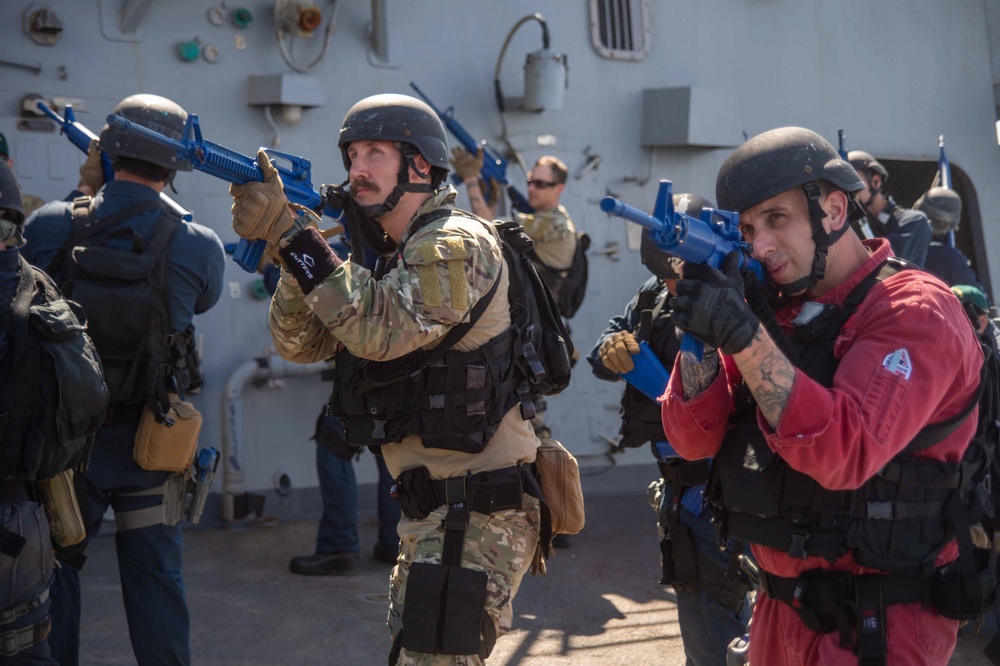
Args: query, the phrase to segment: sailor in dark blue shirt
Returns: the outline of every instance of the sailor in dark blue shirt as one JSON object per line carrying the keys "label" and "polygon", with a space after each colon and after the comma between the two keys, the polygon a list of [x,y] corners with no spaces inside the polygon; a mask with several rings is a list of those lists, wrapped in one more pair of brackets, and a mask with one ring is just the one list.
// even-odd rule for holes
{"label": "sailor in dark blue shirt", "polygon": [[[114,508],[118,530],[116,542],[124,602],[135,656],[139,663],[190,664],[189,621],[181,563],[181,531],[177,514],[179,468],[143,467],[132,457],[141,423],[163,423],[186,394],[202,384],[194,344],[193,316],[211,309],[221,294],[225,261],[222,242],[210,228],[182,220],[161,204],[159,195],[178,169],[190,170],[190,164],[178,164],[170,150],[106,127],[81,170],[81,188],[99,189],[94,197],[46,204],[27,220],[25,257],[35,265],[47,270],[87,312],[90,331],[101,356],[112,401],[85,477],[90,515],[88,541],[97,533],[108,505]],[[62,564],[53,587],[53,652],[63,666],[79,664],[80,572],[86,540],[80,547],[58,553]],[[120,102],[114,113],[174,138],[180,138],[187,115],[179,105],[156,95],[134,95]],[[121,271],[114,278],[134,295],[135,307],[108,307],[109,295],[101,290],[116,262],[101,257],[121,257],[146,271],[136,270],[135,281]],[[102,186],[95,164],[99,148],[111,156],[116,178]],[[125,344],[137,345],[136,354],[120,353]]]}

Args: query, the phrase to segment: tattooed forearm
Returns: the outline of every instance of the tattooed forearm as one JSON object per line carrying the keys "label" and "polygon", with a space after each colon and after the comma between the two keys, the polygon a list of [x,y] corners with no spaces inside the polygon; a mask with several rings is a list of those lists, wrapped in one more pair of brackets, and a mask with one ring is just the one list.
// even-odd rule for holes
{"label": "tattooed forearm", "polygon": [[772,427],[777,427],[789,398],[794,382],[795,368],[773,343],[767,335],[760,329],[751,345],[747,350],[748,356],[737,361],[745,380],[765,418]]}
{"label": "tattooed forearm", "polygon": [[704,391],[714,380],[718,374],[719,368],[719,358],[716,352],[707,352],[700,363],[687,354],[682,354],[680,366],[683,383],[683,396],[685,400],[689,400]]}

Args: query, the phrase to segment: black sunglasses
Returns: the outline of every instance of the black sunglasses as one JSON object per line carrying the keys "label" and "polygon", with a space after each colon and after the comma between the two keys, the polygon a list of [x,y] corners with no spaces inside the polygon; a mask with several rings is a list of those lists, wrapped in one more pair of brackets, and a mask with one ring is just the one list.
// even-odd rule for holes
{"label": "black sunglasses", "polygon": [[560,184],[555,182],[548,182],[535,179],[527,179],[527,187],[535,187],[541,189],[545,189],[552,188]]}

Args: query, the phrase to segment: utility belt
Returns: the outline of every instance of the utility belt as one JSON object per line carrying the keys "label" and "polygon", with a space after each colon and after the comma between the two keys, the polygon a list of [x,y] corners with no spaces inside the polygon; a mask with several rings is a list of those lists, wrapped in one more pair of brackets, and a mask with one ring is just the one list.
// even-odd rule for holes
{"label": "utility belt", "polygon": [[33,484],[27,481],[11,480],[5,480],[0,483],[0,504],[7,504],[30,501],[35,501],[35,494]]}
{"label": "utility belt", "polygon": [[145,407],[145,403],[126,403],[122,402],[109,404],[105,416],[104,422],[105,426],[114,425],[120,423],[138,423],[142,416]]}
{"label": "utility belt", "polygon": [[711,466],[711,462],[707,460],[689,461],[679,458],[668,461],[658,460],[657,464],[662,478],[673,485],[675,495],[682,494],[685,489],[689,487],[707,483]]}
{"label": "utility belt", "polygon": [[445,479],[432,479],[426,467],[404,471],[396,481],[396,490],[402,512],[408,517],[415,520],[423,520],[434,510],[443,505],[466,504],[469,510],[486,515],[505,510],[521,509],[524,491],[538,497],[540,493],[532,493],[530,488],[526,488],[525,477],[534,480],[534,464],[516,466],[470,475]]}
{"label": "utility belt", "polygon": [[[488,572],[461,567],[462,553],[471,511],[486,515],[502,511],[522,508],[525,493],[542,500],[533,464],[520,465],[449,479],[432,479],[426,467],[404,471],[395,482],[402,512],[411,519],[424,520],[439,506],[449,505],[443,524],[444,536],[440,564],[418,562],[410,564],[407,579],[407,590],[402,619],[403,628],[394,639],[389,663],[394,665],[401,649],[430,654],[477,655],[484,660],[491,654],[497,635],[493,619],[485,612],[488,578]],[[548,544],[550,528],[547,514],[542,501],[542,534]]]}
{"label": "utility belt", "polygon": [[49,601],[49,590],[45,589],[38,597],[32,600],[7,609],[0,612],[0,656],[11,657],[47,639],[51,631],[51,616],[46,612],[42,618],[31,624],[14,629],[7,629],[7,626],[40,608]]}
{"label": "utility belt", "polygon": [[[770,598],[781,601],[793,609],[807,628],[818,633],[839,632],[841,647],[854,649],[862,666],[886,664],[885,609],[890,605],[921,603],[924,607],[933,608],[945,617],[961,620],[979,617],[993,601],[993,595],[972,589],[974,585],[958,583],[952,574],[957,562],[945,566],[928,576],[909,576],[901,574],[873,574],[853,575],[848,572],[817,569],[807,571],[795,578],[780,577],[758,569],[744,557],[743,568],[758,580],[760,589]],[[857,640],[851,633],[856,630]]]}

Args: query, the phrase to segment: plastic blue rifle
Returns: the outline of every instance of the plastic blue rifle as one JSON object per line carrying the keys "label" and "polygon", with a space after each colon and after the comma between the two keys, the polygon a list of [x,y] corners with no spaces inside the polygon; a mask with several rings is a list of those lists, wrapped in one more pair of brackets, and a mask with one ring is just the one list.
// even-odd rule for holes
{"label": "plastic blue rifle", "polygon": [[648,397],[655,400],[663,395],[670,378],[670,373],[663,365],[645,341],[640,341],[639,345],[640,351],[633,356],[634,368],[629,372],[619,374],[624,380]]}
{"label": "plastic blue rifle", "polygon": [[[175,150],[177,159],[184,162],[190,162],[193,168],[231,183],[242,184],[253,181],[263,182],[263,174],[255,159],[215,143],[203,139],[197,114],[189,114],[180,141],[167,137],[160,133],[137,124],[115,114],[107,116],[107,123],[127,133],[131,133]],[[277,169],[284,187],[285,195],[290,202],[315,210],[322,209],[323,213],[337,221],[342,218],[342,211],[331,208],[323,196],[313,188],[311,181],[311,162],[303,157],[267,149],[269,157],[283,159],[289,163],[288,167],[272,162]],[[266,248],[266,241],[250,241],[241,238],[232,257],[238,265],[248,272],[255,272]]]}
{"label": "plastic blue rifle", "polygon": [[[77,121],[71,105],[65,105],[65,116],[60,116],[43,101],[37,101],[37,108],[59,125],[62,133],[66,136],[69,141],[87,156],[91,142],[98,137],[81,123]],[[189,222],[193,219],[191,213],[183,208],[162,191],[159,196],[163,203],[173,210],[185,221]],[[104,182],[109,182],[115,179],[110,157],[103,150],[100,155]]]}
{"label": "plastic blue rifle", "polygon": [[[600,200],[600,207],[603,212],[640,224],[650,230],[650,238],[661,250],[678,257],[687,262],[705,264],[718,269],[726,256],[735,250],[739,251],[740,262],[738,266],[741,271],[754,271],[762,282],[767,276],[758,261],[749,256],[752,248],[742,238],[738,228],[739,214],[735,212],[704,208],[699,219],[674,211],[671,181],[661,179],[652,216],[609,196]],[[700,361],[705,343],[686,333],[682,338],[681,351],[691,353]]]}
{"label": "plastic blue rifle", "polygon": [[188,482],[188,491],[193,495],[187,513],[187,517],[190,523],[198,523],[203,513],[206,500],[211,488],[217,468],[220,456],[219,451],[213,447],[205,447],[199,451],[193,463],[194,471]]}
{"label": "plastic blue rifle", "polygon": [[[939,158],[938,165],[940,186],[947,189],[951,189],[951,183],[950,164],[945,152],[944,141],[943,135],[939,135]],[[950,229],[948,233],[948,245],[955,248],[955,236],[954,229]]]}
{"label": "plastic blue rifle", "polygon": [[[513,208],[518,211],[527,214],[534,212],[526,197],[509,182],[506,175],[507,161],[499,152],[485,141],[477,142],[454,117],[454,107],[448,107],[444,112],[432,102],[415,83],[411,81],[410,85],[417,94],[426,102],[465,149],[474,155],[482,148],[484,159],[480,174],[484,183],[484,196],[489,200],[492,196],[492,182],[495,181],[505,187]],[[453,181],[458,185],[462,179],[456,174],[452,175]]]}

